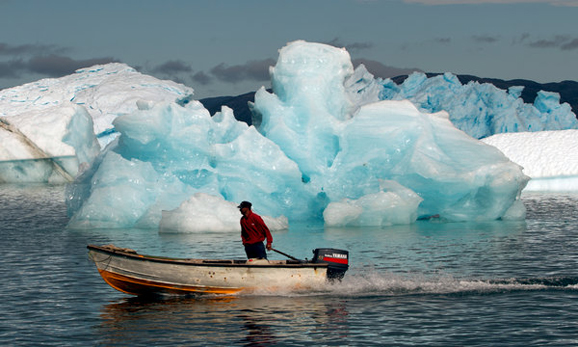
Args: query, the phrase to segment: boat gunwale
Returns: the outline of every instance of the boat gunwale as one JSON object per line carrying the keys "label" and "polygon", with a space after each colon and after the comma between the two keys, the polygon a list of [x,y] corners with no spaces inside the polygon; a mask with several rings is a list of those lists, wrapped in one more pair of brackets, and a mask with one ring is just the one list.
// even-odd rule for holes
{"label": "boat gunwale", "polygon": [[107,247],[92,245],[87,245],[88,251],[94,251],[117,257],[123,257],[141,261],[161,263],[189,266],[222,267],[261,268],[328,268],[328,263],[313,263],[308,261],[280,264],[252,264],[240,260],[226,259],[208,259],[186,258],[173,258],[147,255],[143,255],[136,252],[134,253],[125,251],[121,249],[115,249]]}

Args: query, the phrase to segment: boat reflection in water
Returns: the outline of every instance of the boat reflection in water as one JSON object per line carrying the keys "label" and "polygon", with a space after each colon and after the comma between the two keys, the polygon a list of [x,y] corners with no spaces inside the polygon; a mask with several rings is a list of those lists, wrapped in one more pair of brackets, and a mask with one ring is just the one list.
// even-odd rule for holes
{"label": "boat reflection in water", "polygon": [[119,302],[104,306],[101,315],[101,324],[97,327],[105,345],[125,345],[132,340],[147,341],[154,345],[156,340],[165,344],[175,343],[181,345],[193,344],[212,345],[222,345],[224,340],[234,344],[257,346],[275,345],[292,341],[303,341],[304,336],[334,336],[337,330],[342,337],[347,337],[349,324],[345,299],[310,296],[297,297],[277,296],[203,296],[199,297],[138,297],[124,298]]}

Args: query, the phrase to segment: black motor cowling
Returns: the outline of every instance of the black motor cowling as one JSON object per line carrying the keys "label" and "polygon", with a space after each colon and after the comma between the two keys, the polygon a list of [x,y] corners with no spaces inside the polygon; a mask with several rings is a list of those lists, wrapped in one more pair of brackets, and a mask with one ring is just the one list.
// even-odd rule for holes
{"label": "black motor cowling", "polygon": [[349,265],[349,252],[345,250],[336,249],[330,248],[320,248],[313,250],[314,256],[312,262],[315,263],[328,263],[327,278],[330,280],[341,280],[348,269]]}

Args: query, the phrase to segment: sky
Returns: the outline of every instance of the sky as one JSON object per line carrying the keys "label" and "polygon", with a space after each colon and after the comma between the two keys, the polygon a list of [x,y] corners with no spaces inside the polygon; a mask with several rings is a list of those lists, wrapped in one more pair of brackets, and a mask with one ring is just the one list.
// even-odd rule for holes
{"label": "sky", "polygon": [[0,0],[0,90],[47,78],[54,78],[72,74],[76,69],[112,62],[122,62],[145,74],[182,83],[195,89],[195,99],[215,96],[238,95],[257,90],[260,86],[270,87],[269,67],[275,65],[279,50],[288,43],[297,40],[325,43],[348,49],[355,67],[362,63],[377,77],[387,78],[418,71],[466,74],[489,78],[533,80],[542,83],[569,80],[578,81],[578,0],[286,0],[19,0]]}

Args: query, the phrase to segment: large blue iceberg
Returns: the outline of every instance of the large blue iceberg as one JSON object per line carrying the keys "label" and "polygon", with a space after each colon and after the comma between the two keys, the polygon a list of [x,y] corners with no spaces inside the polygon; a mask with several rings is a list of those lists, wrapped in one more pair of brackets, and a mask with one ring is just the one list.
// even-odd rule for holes
{"label": "large blue iceberg", "polygon": [[[114,119],[114,125],[120,136],[106,148],[90,169],[83,173],[70,189],[69,208],[72,215],[70,226],[76,228],[109,227],[149,227],[170,226],[187,229],[170,218],[187,215],[186,206],[210,205],[227,212],[221,218],[231,220],[231,203],[249,199],[260,214],[273,218],[286,218],[290,221],[322,220],[331,226],[407,224],[419,218],[437,218],[453,221],[523,218],[525,211],[519,197],[528,180],[520,167],[509,160],[497,149],[474,139],[452,125],[446,112],[426,113],[407,100],[373,102],[360,90],[352,94],[352,79],[355,75],[348,51],[327,45],[296,41],[281,49],[277,63],[271,70],[273,94],[263,88],[256,93],[253,109],[257,127],[236,121],[231,109],[225,107],[213,117],[199,102],[177,103],[160,102],[155,105],[140,105],[140,110]],[[202,227],[189,229],[202,230],[203,219],[194,222]]]}

